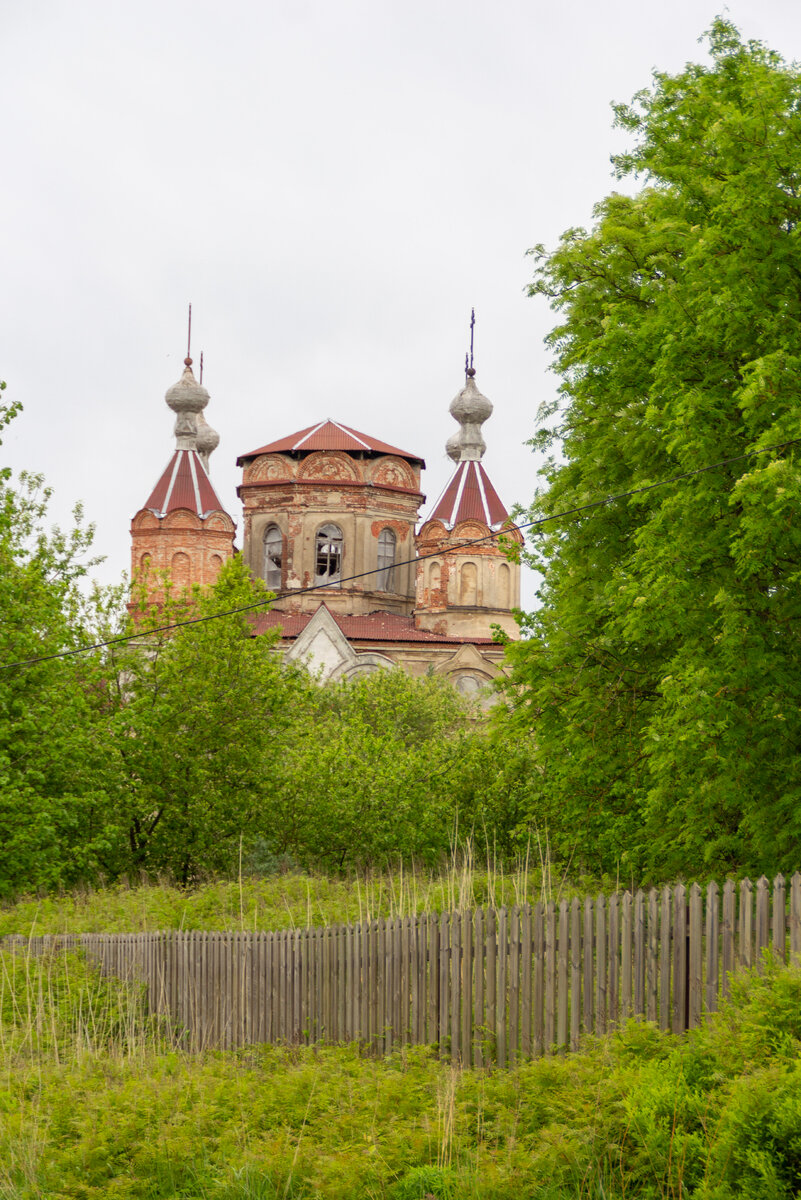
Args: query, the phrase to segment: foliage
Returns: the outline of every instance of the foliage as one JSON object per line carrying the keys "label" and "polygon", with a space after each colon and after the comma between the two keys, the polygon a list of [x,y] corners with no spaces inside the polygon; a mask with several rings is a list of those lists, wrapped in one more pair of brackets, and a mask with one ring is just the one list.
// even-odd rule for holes
{"label": "foliage", "polygon": [[399,859],[433,863],[447,856],[459,826],[459,776],[468,736],[468,713],[453,687],[436,676],[415,679],[396,669],[314,689],[302,719],[295,713],[294,735],[286,749],[286,771],[276,847],[306,864],[325,869],[380,867]]}
{"label": "foliage", "polygon": [[[618,175],[642,175],[646,186],[633,197],[614,193],[597,205],[593,229],[569,229],[553,253],[536,247],[537,273],[530,292],[547,297],[561,317],[549,339],[562,384],[536,445],[553,451],[530,517],[556,517],[539,531],[530,559],[543,574],[539,609],[527,618],[528,639],[512,646],[514,727],[533,731],[545,769],[531,807],[559,855],[602,869],[647,870],[653,879],[738,868],[756,872],[796,867],[801,847],[801,640],[801,539],[798,452],[799,425],[798,382],[801,365],[801,75],[757,42],[743,43],[732,25],[718,18],[709,33],[710,65],[689,65],[678,75],[655,74],[653,88],[617,110],[617,123],[637,137],[634,150],[615,159]],[[618,493],[629,492],[730,459],[723,466],[562,519],[554,515]]]}
{"label": "foliage", "polygon": [[505,1071],[455,1070],[419,1046],[377,1062],[354,1047],[250,1047],[238,1052],[186,1055],[168,1029],[148,1023],[135,990],[115,980],[100,980],[72,955],[40,959],[4,952],[0,957],[0,1195],[11,1197],[221,1197],[384,1197],[396,1200],[428,1195],[500,1200],[529,1195],[557,1199],[685,1196],[689,1200],[792,1200],[801,1185],[798,1132],[801,984],[799,970],[769,966],[764,974],[738,980],[731,1003],[686,1038],[672,1037],[635,1022],[571,1055],[519,1064]]}
{"label": "foliage", "polygon": [[[72,531],[45,530],[49,494],[39,476],[22,476],[18,487],[12,487],[10,470],[0,469],[0,669],[0,828],[3,832],[0,859],[0,896],[24,887],[67,885],[94,871],[110,837],[96,768],[103,752],[98,730],[103,702],[102,678],[97,657],[48,658],[92,642],[113,596],[95,591],[87,597],[81,587],[94,563],[89,557],[94,529],[83,524],[80,506],[75,511]],[[0,406],[0,431],[17,412],[19,405]],[[29,668],[10,665],[33,658],[45,658]]]}
{"label": "foliage", "polygon": [[[275,635],[253,636],[246,614],[231,611],[256,603],[267,594],[262,582],[251,578],[241,557],[227,562],[214,585],[205,591],[197,590],[190,600],[169,600],[160,610],[140,619],[141,638],[115,654],[116,710],[109,727],[114,756],[109,768],[109,791],[125,842],[121,838],[111,874],[166,872],[185,885],[202,873],[235,869],[243,842],[269,830],[273,814],[272,799],[280,784],[282,755],[295,703],[306,685],[298,674],[284,668],[274,651]],[[157,628],[187,620],[193,622],[166,634]]]}

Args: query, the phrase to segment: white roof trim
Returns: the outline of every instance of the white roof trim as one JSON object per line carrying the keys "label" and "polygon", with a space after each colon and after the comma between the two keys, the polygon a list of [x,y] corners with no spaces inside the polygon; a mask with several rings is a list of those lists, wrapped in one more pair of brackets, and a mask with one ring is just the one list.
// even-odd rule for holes
{"label": "white roof trim", "polygon": [[487,525],[492,528],[490,517],[489,506],[487,500],[484,486],[484,482],[481,470],[478,464],[476,466],[476,475],[483,508],[484,516]]}
{"label": "white roof trim", "polygon": [[456,516],[459,510],[466,481],[470,466],[470,462],[464,462],[465,469],[462,470],[453,506],[448,524],[451,528],[455,524]]}
{"label": "white roof trim", "polygon": [[366,442],[361,438],[352,430],[334,421],[329,422],[338,429],[361,444],[365,449],[370,450],[373,448]]}
{"label": "white roof trim", "polygon": [[293,451],[298,450],[302,447],[303,443],[312,437],[326,424],[326,420],[323,420],[311,429],[307,434],[291,447]]}
{"label": "white roof trim", "polygon": [[196,473],[195,452],[187,452],[189,456],[188,460],[189,464],[195,498],[195,510],[198,515],[202,517],[203,513],[201,506],[199,487]]}
{"label": "white roof trim", "polygon": [[178,450],[176,453],[172,473],[166,490],[160,515],[163,516],[168,510],[171,497],[174,487],[175,481],[180,465],[182,451]]}

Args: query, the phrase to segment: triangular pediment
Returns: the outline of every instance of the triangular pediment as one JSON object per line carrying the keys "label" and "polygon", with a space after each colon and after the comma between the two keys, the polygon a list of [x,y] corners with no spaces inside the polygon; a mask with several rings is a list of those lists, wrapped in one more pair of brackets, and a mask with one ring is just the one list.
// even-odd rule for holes
{"label": "triangular pediment", "polygon": [[300,662],[313,674],[318,676],[325,682],[335,674],[342,675],[356,663],[357,656],[326,606],[321,605],[287,652],[286,660],[290,662]]}
{"label": "triangular pediment", "polygon": [[476,672],[485,676],[489,679],[493,679],[502,673],[499,667],[489,659],[484,657],[476,646],[470,643],[461,645],[458,650],[436,668],[436,673],[448,675],[460,672]]}

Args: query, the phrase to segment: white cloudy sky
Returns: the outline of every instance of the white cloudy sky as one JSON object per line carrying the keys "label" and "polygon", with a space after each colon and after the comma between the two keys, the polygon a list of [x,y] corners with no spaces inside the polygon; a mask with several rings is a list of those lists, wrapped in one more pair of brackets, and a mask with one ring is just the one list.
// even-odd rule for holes
{"label": "white cloudy sky", "polygon": [[[624,143],[611,126],[610,102],[630,99],[656,68],[673,72],[705,53],[697,40],[723,5],[717,0],[572,0],[497,0],[227,0],[1,0],[0,372],[25,411],[6,434],[0,463],[43,472],[55,491],[54,516],[63,522],[77,499],[96,523],[105,581],[116,580],[129,563],[129,519],[145,500],[172,448],[172,415],[163,403],[164,390],[181,375],[188,301],[193,303],[195,360],[204,350],[209,422],[222,433],[211,471],[223,503],[237,516],[235,456],[328,415],[425,456],[428,500],[435,500],[450,471],[443,444],[455,427],[446,407],[461,384],[470,308],[477,308],[476,380],[495,405],[485,463],[507,505],[531,498],[537,465],[524,442],[535,430],[537,408],[556,386],[542,342],[552,317],[544,303],[523,295],[531,269],[525,250],[589,219],[593,203],[613,188],[608,155]],[[731,0],[726,11],[747,37],[762,39],[789,59],[801,59],[801,20],[796,0]]]}

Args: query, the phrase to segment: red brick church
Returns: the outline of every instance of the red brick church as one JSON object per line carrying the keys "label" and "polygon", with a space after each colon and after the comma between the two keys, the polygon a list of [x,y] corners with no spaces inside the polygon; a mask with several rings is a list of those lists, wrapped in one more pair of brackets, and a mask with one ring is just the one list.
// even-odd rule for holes
{"label": "red brick church", "polygon": [[[523,541],[481,463],[486,446],[480,429],[492,412],[492,403],[479,391],[470,367],[463,387],[449,407],[460,428],[446,444],[455,469],[438,502],[423,516],[422,457],[328,418],[238,455],[243,477],[237,492],[242,505],[242,552],[250,568],[277,596],[270,611],[253,619],[256,634],[279,626],[286,658],[302,660],[326,679],[340,679],[398,664],[416,676],[430,670],[449,677],[463,693],[476,693],[502,670],[503,647],[493,640],[493,625],[515,638],[519,631],[512,611],[519,606],[520,566],[507,552],[510,544]],[[178,590],[210,584],[235,549],[235,523],[218,498],[209,474],[209,459],[220,438],[204,419],[210,395],[194,375],[189,357],[181,379],[166,392],[165,401],[175,413],[175,449],[154,489],[131,522],[132,578],[143,583],[149,600],[158,604],[167,577]]]}

